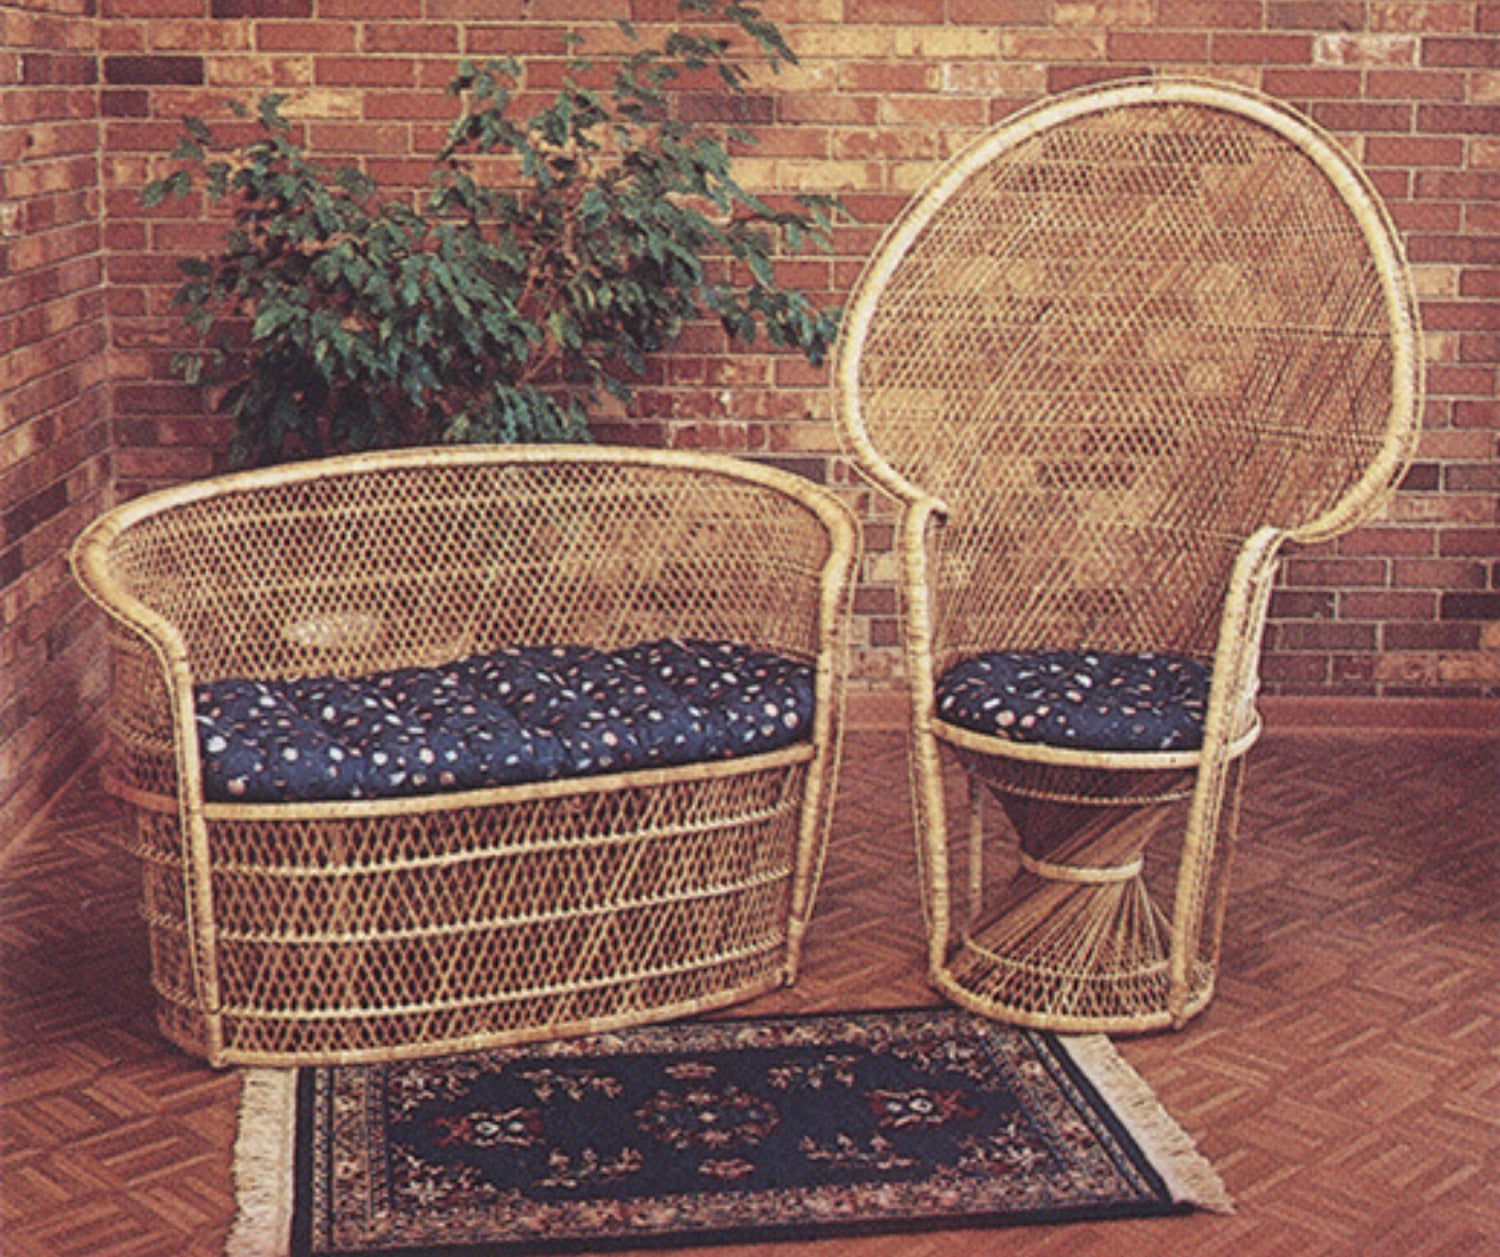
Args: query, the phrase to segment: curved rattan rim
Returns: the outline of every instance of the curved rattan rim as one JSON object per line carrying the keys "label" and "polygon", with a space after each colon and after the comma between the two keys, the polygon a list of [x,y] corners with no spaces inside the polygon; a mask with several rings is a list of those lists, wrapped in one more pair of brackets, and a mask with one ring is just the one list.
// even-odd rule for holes
{"label": "curved rattan rim", "polygon": [[[991,757],[1045,764],[1052,767],[1146,772],[1196,768],[1204,758],[1202,749],[1179,751],[1097,751],[1024,742],[979,733],[947,722],[935,716],[929,722],[934,735],[952,746]],[[1233,759],[1247,753],[1261,736],[1262,722],[1258,713],[1253,713],[1253,720],[1228,744],[1227,757]]]}
{"label": "curved rattan rim", "polygon": [[[116,585],[103,564],[107,544],[133,524],[172,507],[232,493],[372,471],[451,465],[612,464],[699,470],[728,479],[758,483],[806,505],[829,527],[835,553],[854,545],[854,525],[843,508],[820,486],[791,472],[731,455],[613,445],[548,444],[544,445],[480,445],[421,447],[359,453],[218,475],[147,493],[110,509],[84,529],[74,546],[74,567],[90,589],[108,589],[118,605],[135,602]],[[154,615],[142,607],[145,619]]]}
{"label": "curved rattan rim", "polygon": [[1167,102],[1195,103],[1250,118],[1290,141],[1329,178],[1358,224],[1374,259],[1383,289],[1392,337],[1392,397],[1383,446],[1359,482],[1326,512],[1287,531],[1287,537],[1302,542],[1317,542],[1353,528],[1380,507],[1394,487],[1414,448],[1423,387],[1415,293],[1394,223],[1370,180],[1328,132],[1271,97],[1240,86],[1191,77],[1167,76],[1123,81],[1104,87],[1093,85],[1041,101],[1009,117],[947,161],[887,229],[852,293],[834,355],[835,423],[853,459],[874,482],[902,500],[936,500],[893,468],[868,437],[861,412],[858,376],[865,339],[887,283],[921,233],[971,175],[999,155],[1038,134],[1082,116],[1126,106]]}
{"label": "curved rattan rim", "polygon": [[1127,1026],[1123,1026],[1118,1018],[1109,1016],[1063,1015],[1041,1012],[1019,1005],[1001,1004],[982,996],[977,996],[954,978],[951,966],[946,964],[934,972],[932,979],[935,988],[954,1004],[983,1016],[991,1017],[1002,1016],[1010,1024],[1062,1035],[1111,1034],[1139,1034],[1171,1028],[1184,1022],[1205,1008],[1215,993],[1215,983],[1210,979],[1188,999],[1180,1018],[1167,1010],[1139,1015]]}
{"label": "curved rattan rim", "polygon": [[[746,776],[810,761],[816,754],[812,742],[801,742],[778,750],[724,760],[548,780],[425,795],[407,795],[373,799],[251,803],[205,801],[202,813],[207,820],[236,822],[277,821],[337,822],[409,815],[417,806],[424,814],[491,808],[507,804],[596,795],[671,784],[677,781],[697,782]],[[152,811],[168,813],[178,810],[176,797],[146,792],[108,779],[110,792],[132,804]]]}

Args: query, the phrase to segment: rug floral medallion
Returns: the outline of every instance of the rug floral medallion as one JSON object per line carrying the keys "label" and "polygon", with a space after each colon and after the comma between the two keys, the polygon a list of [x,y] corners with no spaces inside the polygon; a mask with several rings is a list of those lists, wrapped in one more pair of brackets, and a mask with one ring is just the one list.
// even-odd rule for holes
{"label": "rug floral medallion", "polygon": [[698,1022],[453,1057],[298,1071],[295,1201],[289,1251],[295,1254],[496,1254],[804,1238],[837,1234],[1155,1215],[1226,1204],[1213,1173],[1104,1040],[1070,1040],[998,1026],[955,1010]]}

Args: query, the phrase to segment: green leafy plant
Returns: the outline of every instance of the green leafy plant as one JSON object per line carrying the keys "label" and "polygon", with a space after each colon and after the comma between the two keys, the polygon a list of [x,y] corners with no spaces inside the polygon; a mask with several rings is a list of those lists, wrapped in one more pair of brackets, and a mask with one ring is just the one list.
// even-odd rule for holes
{"label": "green leafy plant", "polygon": [[669,348],[691,321],[712,317],[738,342],[766,338],[819,362],[836,334],[837,315],[776,282],[777,253],[828,247],[837,203],[826,197],[802,196],[777,209],[735,181],[729,149],[750,139],[734,128],[692,124],[673,115],[670,93],[687,76],[714,76],[731,108],[746,90],[747,72],[737,53],[747,38],[773,66],[795,59],[775,26],[736,0],[682,0],[680,8],[716,21],[674,28],[658,46],[645,47],[627,23],[630,50],[600,67],[573,50],[570,75],[547,105],[519,117],[515,99],[525,71],[514,59],[463,65],[448,88],[460,103],[423,195],[389,198],[358,168],[325,169],[305,155],[274,94],[259,101],[254,139],[225,149],[202,120],[186,118],[173,172],[146,185],[148,206],[200,189],[232,214],[219,252],[183,261],[186,280],[176,297],[196,341],[172,360],[183,379],[223,385],[217,406],[233,419],[236,463],[267,463],[349,449],[438,442],[585,439],[589,413],[604,393],[627,402],[651,355]]}

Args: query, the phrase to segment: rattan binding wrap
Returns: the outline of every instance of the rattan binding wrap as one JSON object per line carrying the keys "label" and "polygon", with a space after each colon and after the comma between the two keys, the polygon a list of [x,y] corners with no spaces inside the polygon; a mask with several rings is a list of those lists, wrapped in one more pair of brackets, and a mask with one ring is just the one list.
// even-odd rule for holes
{"label": "rattan binding wrap", "polygon": [[[827,492],[796,476],[728,458],[600,447],[439,448],[365,455],[212,479],[134,500],[95,522],[75,546],[75,573],[110,618],[113,666],[110,781],[133,808],[160,1025],[172,1041],[218,1065],[369,1061],[599,1030],[716,1008],[792,981],[822,861],[839,741],[844,640],[856,538],[848,512]],[[511,644],[619,646],[666,637],[731,640],[815,665],[817,713],[811,741],[744,759],[420,798],[247,805],[203,801],[191,687],[213,679],[348,675],[435,664]]]}
{"label": "rattan binding wrap", "polygon": [[[1408,462],[1420,413],[1419,346],[1410,281],[1393,227],[1367,180],[1334,142],[1301,117],[1260,95],[1197,81],[1165,79],[1111,84],[1052,99],[1008,119],[938,171],[886,234],[852,296],[835,366],[836,414],[846,447],[863,472],[904,504],[898,538],[912,721],[912,768],[933,982],[954,1000],[988,1014],[1048,1029],[1124,1031],[1179,1025],[1209,1001],[1215,980],[1243,754],[1255,739],[1259,649],[1278,558],[1285,544],[1324,541],[1367,519],[1385,500]],[[1214,679],[1201,752],[1092,753],[1016,743],[947,725],[934,715],[934,678],[978,651],[1087,648],[1127,652],[1176,651],[1211,664]],[[998,798],[1021,843],[1020,870],[999,880],[984,868],[986,798]],[[967,835],[949,835],[943,761],[960,763],[974,784]]]}

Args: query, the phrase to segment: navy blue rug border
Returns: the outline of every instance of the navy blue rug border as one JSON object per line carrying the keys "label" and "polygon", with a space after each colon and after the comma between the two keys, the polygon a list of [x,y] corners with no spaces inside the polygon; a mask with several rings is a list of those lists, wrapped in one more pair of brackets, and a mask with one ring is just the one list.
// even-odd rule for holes
{"label": "navy blue rug border", "polygon": [[[1178,1216],[1196,1211],[1192,1204],[1172,1201],[1168,1187],[1132,1133],[1055,1033],[984,1023],[1050,1045],[1044,1059],[1063,1072],[1112,1136],[1116,1146],[1150,1187],[1155,1199],[1103,1205],[1091,1204],[995,1214],[949,1214],[919,1218],[891,1218],[858,1223],[768,1224],[744,1228],[621,1237],[613,1242],[567,1238],[545,1243],[503,1241],[438,1246],[312,1250],[310,1208],[312,1163],[310,1131],[317,1099],[316,1076],[319,1070],[363,1067],[359,1066],[316,1066],[297,1069],[293,1204],[289,1257],[545,1257],[620,1251],[668,1251],[679,1248],[797,1243],[829,1239],[971,1230],[996,1231],[1010,1228]],[[862,1016],[917,1016],[955,1013],[951,1007],[916,1007],[714,1018],[718,1021],[791,1025]]]}

